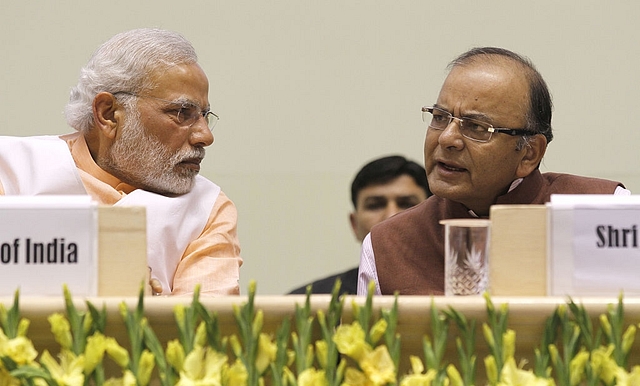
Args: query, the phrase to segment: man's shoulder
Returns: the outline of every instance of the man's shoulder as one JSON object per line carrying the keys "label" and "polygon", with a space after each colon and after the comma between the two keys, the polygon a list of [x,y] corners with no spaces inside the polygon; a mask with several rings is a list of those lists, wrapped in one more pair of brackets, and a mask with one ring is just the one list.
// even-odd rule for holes
{"label": "man's shoulder", "polygon": [[542,173],[542,176],[548,186],[559,193],[563,193],[564,192],[577,194],[602,193],[613,193],[617,186],[625,187],[622,183],[615,181],[599,178],[576,175],[572,174],[551,172]]}
{"label": "man's shoulder", "polygon": [[358,267],[355,267],[346,271],[320,279],[300,287],[288,293],[291,294],[305,294],[307,286],[312,285],[312,294],[331,294],[335,284],[335,281],[339,278],[341,281],[341,294],[357,294],[357,285]]}
{"label": "man's shoulder", "polygon": [[372,231],[376,229],[397,229],[410,228],[414,226],[416,222],[424,223],[426,219],[432,219],[436,221],[446,217],[445,214],[449,208],[446,200],[438,196],[432,195],[421,203],[402,211],[387,219],[375,225],[372,229]]}

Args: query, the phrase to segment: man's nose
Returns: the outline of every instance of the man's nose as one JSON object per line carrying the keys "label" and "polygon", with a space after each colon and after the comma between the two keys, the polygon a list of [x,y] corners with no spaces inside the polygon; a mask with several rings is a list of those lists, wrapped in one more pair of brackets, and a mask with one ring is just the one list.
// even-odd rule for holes
{"label": "man's nose", "polygon": [[462,121],[460,118],[452,117],[452,118],[448,125],[440,134],[438,141],[442,146],[447,147],[460,147],[464,144],[460,130],[460,126]]}
{"label": "man's nose", "polygon": [[401,209],[395,202],[392,202],[387,205],[387,206],[385,214],[385,219],[386,219],[402,211],[402,207]]}
{"label": "man's nose", "polygon": [[208,125],[206,120],[203,116],[199,116],[201,117],[191,126],[191,135],[190,140],[191,144],[195,146],[197,145],[205,147],[211,145],[214,141],[214,137],[212,132]]}

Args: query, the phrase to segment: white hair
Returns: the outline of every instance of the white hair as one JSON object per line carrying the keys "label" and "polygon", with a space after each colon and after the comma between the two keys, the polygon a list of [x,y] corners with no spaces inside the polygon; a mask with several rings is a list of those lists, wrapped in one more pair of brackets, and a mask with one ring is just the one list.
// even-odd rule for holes
{"label": "white hair", "polygon": [[100,46],[94,53],[85,67],[81,69],[80,77],[77,85],[71,89],[69,102],[65,108],[66,119],[69,125],[79,131],[88,131],[93,125],[94,118],[92,108],[93,101],[96,95],[101,92],[121,92],[138,93],[142,90],[154,88],[149,79],[151,74],[178,64],[189,64],[197,62],[197,56],[191,43],[178,33],[159,29],[144,28],[127,31],[116,35]]}

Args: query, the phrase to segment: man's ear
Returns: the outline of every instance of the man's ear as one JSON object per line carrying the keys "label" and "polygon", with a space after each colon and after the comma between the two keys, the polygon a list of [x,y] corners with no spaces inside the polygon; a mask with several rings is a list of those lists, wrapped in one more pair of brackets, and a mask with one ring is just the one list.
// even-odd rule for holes
{"label": "man's ear", "polygon": [[93,105],[94,127],[100,131],[105,136],[112,139],[116,137],[117,130],[124,120],[124,108],[117,100],[113,94],[106,92],[101,92],[94,97]]}
{"label": "man's ear", "polygon": [[519,178],[524,178],[538,168],[546,151],[547,145],[547,141],[545,136],[541,134],[537,134],[531,138],[522,150],[524,154],[516,170],[516,176]]}
{"label": "man's ear", "polygon": [[351,226],[354,236],[358,239],[357,224],[357,220],[354,212],[351,212],[349,216],[349,218]]}

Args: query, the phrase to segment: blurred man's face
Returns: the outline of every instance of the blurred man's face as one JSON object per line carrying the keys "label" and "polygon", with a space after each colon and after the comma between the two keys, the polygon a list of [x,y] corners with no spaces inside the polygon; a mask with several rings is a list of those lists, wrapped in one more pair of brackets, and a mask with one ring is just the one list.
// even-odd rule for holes
{"label": "blurred man's face", "polygon": [[358,241],[361,242],[370,231],[373,226],[397,213],[413,206],[421,202],[427,198],[425,191],[415,183],[414,179],[408,175],[401,175],[395,179],[383,184],[367,186],[358,192],[355,211],[350,214],[351,226]]}

